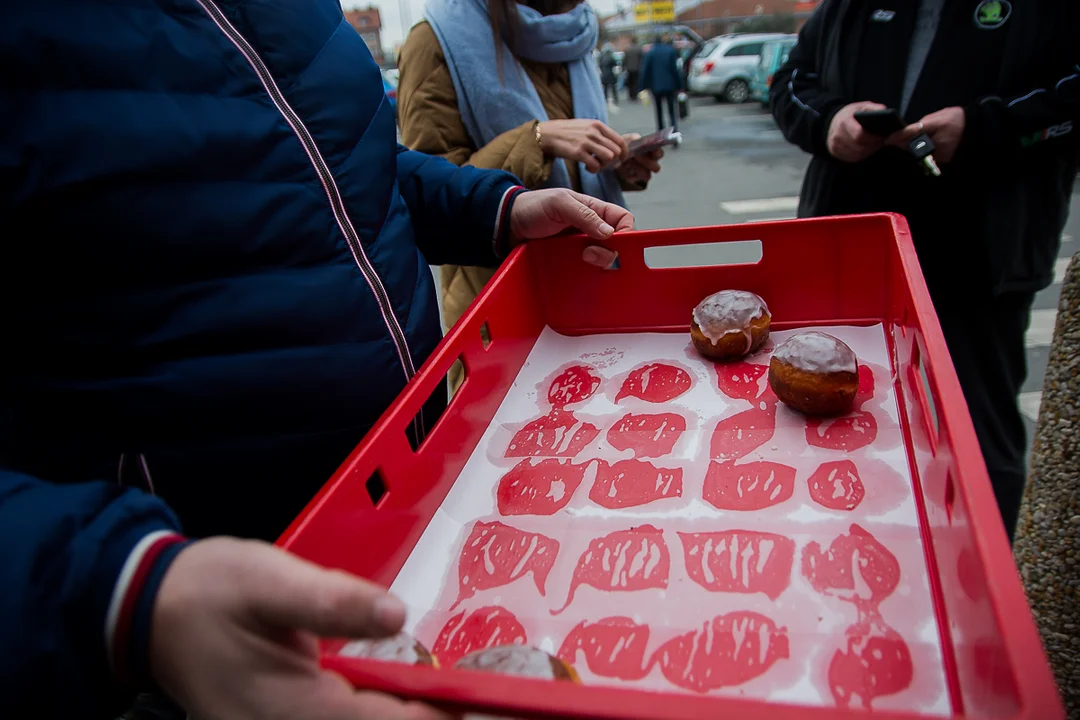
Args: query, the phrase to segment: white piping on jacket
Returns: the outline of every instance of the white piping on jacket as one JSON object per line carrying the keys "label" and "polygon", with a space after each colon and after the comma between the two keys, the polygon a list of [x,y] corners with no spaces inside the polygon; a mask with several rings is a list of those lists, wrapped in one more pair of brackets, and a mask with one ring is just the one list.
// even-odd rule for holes
{"label": "white piping on jacket", "polygon": [[[407,382],[417,373],[409,351],[405,334],[391,308],[389,295],[364,250],[359,237],[348,215],[339,189],[326,161],[319,152],[313,137],[298,115],[288,103],[265,64],[245,38],[230,22],[212,0],[196,0],[214,23],[248,62],[279,112],[290,126],[313,165],[326,194],[334,217],[347,242],[356,263],[375,297],[384,321],[394,342]],[[418,445],[426,433],[420,412],[413,420]]]}

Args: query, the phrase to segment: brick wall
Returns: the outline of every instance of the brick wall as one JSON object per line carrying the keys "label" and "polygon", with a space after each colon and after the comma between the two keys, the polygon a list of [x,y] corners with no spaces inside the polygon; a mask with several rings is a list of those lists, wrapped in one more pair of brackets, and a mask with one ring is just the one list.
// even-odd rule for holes
{"label": "brick wall", "polygon": [[[760,15],[791,14],[796,12],[805,13],[817,3],[792,0],[706,0],[696,6],[678,14],[678,22],[690,24],[698,34],[706,38],[734,31],[739,19]],[[724,19],[731,18],[730,22]]]}
{"label": "brick wall", "polygon": [[369,50],[378,64],[382,65],[384,61],[381,38],[381,17],[379,9],[375,7],[370,7],[365,9],[351,9],[344,12],[345,17],[351,26],[356,29],[367,45]]}

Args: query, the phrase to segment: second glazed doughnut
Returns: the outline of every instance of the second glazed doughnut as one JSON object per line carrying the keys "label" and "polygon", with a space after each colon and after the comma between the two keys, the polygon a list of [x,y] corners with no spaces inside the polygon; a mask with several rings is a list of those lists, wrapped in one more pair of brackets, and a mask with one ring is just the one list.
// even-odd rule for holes
{"label": "second glazed doughnut", "polygon": [[773,391],[782,402],[805,414],[815,416],[835,416],[847,414],[852,409],[858,389],[858,364],[856,356],[849,346],[833,336],[817,331],[808,331],[793,335],[777,345],[770,362],[769,383]]}

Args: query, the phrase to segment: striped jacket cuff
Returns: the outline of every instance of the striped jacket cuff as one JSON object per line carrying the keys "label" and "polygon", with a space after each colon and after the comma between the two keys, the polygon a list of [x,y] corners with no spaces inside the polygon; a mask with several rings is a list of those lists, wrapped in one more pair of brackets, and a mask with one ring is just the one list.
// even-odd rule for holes
{"label": "striped jacket cuff", "polygon": [[512,248],[512,233],[510,227],[510,222],[513,205],[516,197],[527,189],[521,186],[512,186],[506,190],[499,205],[494,228],[493,247],[496,257],[501,260],[507,255]]}
{"label": "striped jacket cuff", "polygon": [[123,565],[114,585],[105,620],[105,642],[107,654],[114,675],[124,684],[139,684],[148,679],[148,655],[153,606],[160,584],[173,559],[189,543],[184,537],[174,532],[162,530],[147,534],[135,544]]}

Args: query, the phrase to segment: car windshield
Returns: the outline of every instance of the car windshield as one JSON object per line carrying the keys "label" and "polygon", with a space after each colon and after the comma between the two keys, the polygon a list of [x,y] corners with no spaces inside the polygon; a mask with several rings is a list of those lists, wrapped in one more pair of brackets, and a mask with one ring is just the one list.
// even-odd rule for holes
{"label": "car windshield", "polygon": [[703,46],[701,51],[697,57],[702,59],[707,58],[716,50],[719,45],[719,41],[715,40],[708,40]]}

